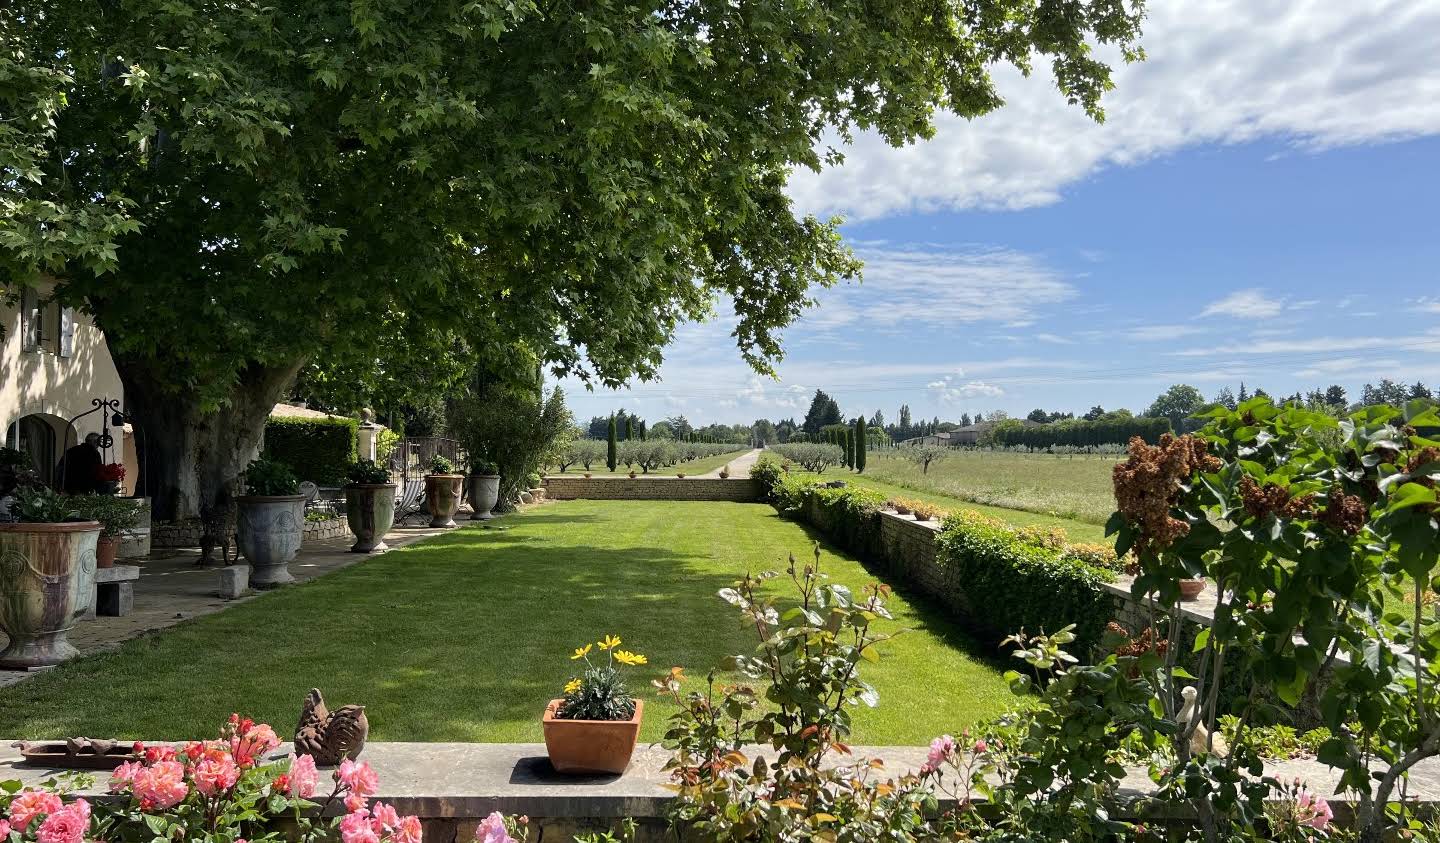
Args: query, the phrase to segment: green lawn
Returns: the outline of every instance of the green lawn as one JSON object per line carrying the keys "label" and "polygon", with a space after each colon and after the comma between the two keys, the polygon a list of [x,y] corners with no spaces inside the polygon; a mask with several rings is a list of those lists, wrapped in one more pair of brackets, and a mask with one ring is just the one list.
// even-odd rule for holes
{"label": "green lawn", "polygon": [[[715,593],[745,571],[779,567],[789,551],[806,558],[813,538],[803,526],[782,519],[767,505],[693,502],[573,501],[556,503],[498,520],[492,530],[472,526],[128,643],[112,652],[74,661],[0,691],[0,735],[18,738],[77,736],[178,739],[209,735],[232,710],[265,720],[286,733],[296,719],[304,692],[317,685],[333,703],[364,702],[377,740],[538,741],[540,712],[575,667],[567,658],[573,647],[611,632],[651,659],[633,684],[650,701],[642,737],[655,741],[671,708],[653,696],[648,680],[677,664],[699,679],[725,654],[751,651],[753,638]],[[979,646],[931,606],[908,598],[903,587],[892,604],[898,626],[914,630],[883,647],[883,662],[861,669],[880,691],[881,707],[858,713],[856,743],[919,744],[1017,705],[994,665],[975,655],[996,650]],[[872,579],[857,561],[828,550],[821,565],[837,580],[857,589]]]}
{"label": "green lawn", "polygon": [[[737,446],[737,450],[720,455],[682,462],[671,466],[652,470],[651,475],[672,476],[681,471],[688,476],[697,476],[716,470],[749,452],[750,448]],[[631,469],[621,464],[612,474],[602,460],[599,464],[592,466],[590,473],[595,476],[626,476]],[[583,467],[572,466],[563,476],[581,476],[584,472]],[[643,474],[637,466],[637,475]],[[551,473],[559,474],[558,470]]]}

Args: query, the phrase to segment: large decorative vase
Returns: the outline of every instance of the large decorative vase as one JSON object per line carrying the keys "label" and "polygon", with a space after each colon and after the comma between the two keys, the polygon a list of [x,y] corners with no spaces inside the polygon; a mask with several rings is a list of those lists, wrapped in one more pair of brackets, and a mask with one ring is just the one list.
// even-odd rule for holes
{"label": "large decorative vase", "polygon": [[66,639],[67,632],[87,613],[95,591],[96,549],[100,531],[99,522],[0,524],[0,626],[10,638],[9,646],[0,654],[0,668],[21,669],[57,664],[79,653]]}
{"label": "large decorative vase", "polygon": [[425,476],[425,491],[427,507],[431,517],[430,527],[451,527],[456,526],[453,518],[462,501],[464,476],[459,474],[430,474]]}
{"label": "large decorative vase", "polygon": [[117,536],[108,537],[102,536],[97,540],[96,557],[96,568],[110,568],[114,566],[121,540]]}
{"label": "large decorative vase", "polygon": [[550,762],[557,772],[569,774],[622,774],[629,766],[638,738],[643,712],[643,701],[635,700],[635,713],[628,721],[607,721],[560,719],[553,716],[564,700],[554,698],[546,707],[542,721],[543,734]]}
{"label": "large decorative vase", "polygon": [[473,511],[470,520],[489,520],[494,517],[491,511],[498,501],[500,475],[471,475],[469,479],[470,486],[469,493],[469,500]]}
{"label": "large decorative vase", "polygon": [[288,564],[300,549],[303,538],[305,495],[287,496],[245,496],[237,498],[236,537],[239,550],[251,565],[250,584],[257,588],[268,588],[295,582],[288,569]]}
{"label": "large decorative vase", "polygon": [[395,514],[395,494],[398,487],[394,484],[353,484],[345,486],[346,511],[348,526],[357,539],[350,550],[359,553],[379,552],[388,549],[383,539],[393,526]]}

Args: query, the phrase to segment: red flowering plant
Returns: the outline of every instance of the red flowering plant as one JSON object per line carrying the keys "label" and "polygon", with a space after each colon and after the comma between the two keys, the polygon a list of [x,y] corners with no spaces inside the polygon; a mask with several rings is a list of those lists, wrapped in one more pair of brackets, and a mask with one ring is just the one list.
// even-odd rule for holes
{"label": "red flowering plant", "polygon": [[96,470],[96,476],[99,481],[106,482],[122,482],[126,473],[124,465],[120,463],[109,463],[98,466]]}
{"label": "red flowering plant", "polygon": [[[313,756],[303,755],[268,761],[281,742],[272,727],[233,715],[215,740],[190,742],[182,745],[135,743],[137,759],[116,767],[109,781],[110,797],[91,803],[81,797],[67,802],[71,787],[55,780],[37,788],[23,788],[16,782],[0,783],[0,840],[25,843],[82,843],[86,840],[126,843],[159,839],[221,843],[318,843],[339,837],[342,843],[422,843],[419,818],[399,815],[392,805],[370,801],[378,788],[378,778],[368,763],[345,760],[334,774],[334,783],[328,795],[320,799],[320,778]],[[327,816],[332,804],[343,804],[346,814],[336,817]]]}

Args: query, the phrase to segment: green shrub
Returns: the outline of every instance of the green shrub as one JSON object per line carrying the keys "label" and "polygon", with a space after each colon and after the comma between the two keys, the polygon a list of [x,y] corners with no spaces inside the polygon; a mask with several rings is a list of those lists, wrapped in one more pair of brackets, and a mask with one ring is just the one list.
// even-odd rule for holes
{"label": "green shrub", "polygon": [[287,496],[297,494],[299,481],[290,467],[285,463],[271,459],[258,459],[251,462],[247,468],[244,477],[244,485],[249,495],[260,496]]}
{"label": "green shrub", "polygon": [[350,465],[357,459],[358,421],[350,418],[318,418],[272,417],[266,422],[263,459],[280,462],[290,467],[299,478],[321,484],[336,484],[345,482]]}
{"label": "green shrub", "polygon": [[371,460],[360,460],[352,464],[347,471],[347,477],[351,483],[366,485],[387,484],[391,482],[388,470]]}
{"label": "green shrub", "polygon": [[761,458],[751,467],[749,476],[759,482],[761,489],[761,498],[767,502],[774,503],[774,490],[782,481],[786,475],[780,464],[766,456]]}
{"label": "green shrub", "polygon": [[1079,651],[1088,653],[1099,643],[1106,623],[1114,616],[1114,599],[1101,585],[1113,579],[1113,573],[1087,562],[1092,552],[1073,553],[1064,542],[1047,531],[1021,530],[969,510],[949,516],[936,540],[937,562],[947,570],[947,580],[954,592],[946,600],[965,611],[964,623],[977,633],[997,640],[1022,628],[1028,633],[1053,632],[1073,623]]}
{"label": "green shrub", "polygon": [[428,465],[430,474],[441,475],[453,474],[456,468],[454,462],[442,454],[436,453],[431,458]]}
{"label": "green shrub", "polygon": [[606,464],[610,471],[614,472],[618,464],[617,441],[617,425],[615,417],[612,415],[609,420],[608,425],[607,451]]}

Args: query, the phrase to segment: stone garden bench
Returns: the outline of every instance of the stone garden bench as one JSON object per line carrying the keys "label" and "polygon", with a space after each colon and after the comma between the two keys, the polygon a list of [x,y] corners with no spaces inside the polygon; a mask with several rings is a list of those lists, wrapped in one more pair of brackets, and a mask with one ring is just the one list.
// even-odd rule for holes
{"label": "stone garden bench", "polygon": [[93,619],[98,615],[109,616],[126,616],[133,610],[133,586],[140,576],[140,566],[128,565],[116,565],[108,568],[97,568],[95,576],[95,595],[86,618]]}

